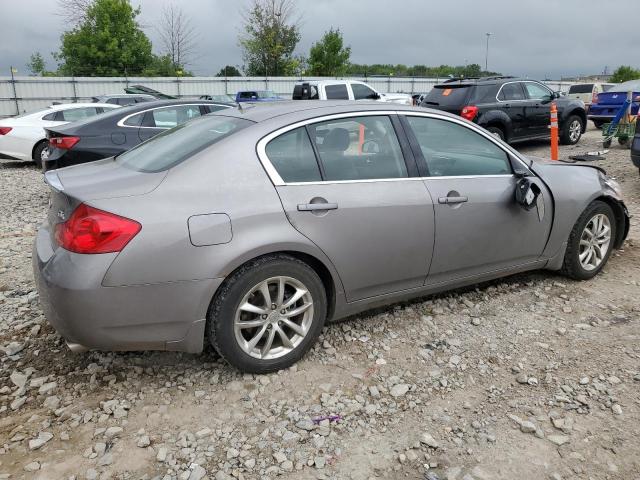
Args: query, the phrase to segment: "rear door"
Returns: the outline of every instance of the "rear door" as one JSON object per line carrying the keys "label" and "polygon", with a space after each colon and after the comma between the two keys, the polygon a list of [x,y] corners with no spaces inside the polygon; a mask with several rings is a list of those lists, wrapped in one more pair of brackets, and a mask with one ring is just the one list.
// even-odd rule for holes
{"label": "rear door", "polygon": [[347,100],[351,99],[346,83],[339,84],[332,84],[324,85],[325,97],[328,100]]}
{"label": "rear door", "polygon": [[317,245],[333,263],[340,275],[349,302],[422,286],[430,264],[433,247],[434,229],[433,205],[424,184],[419,177],[407,143],[397,136],[394,116],[387,113],[336,114],[310,123],[293,125],[267,136],[258,146],[261,159],[275,184],[289,221],[301,233]]}
{"label": "rear door", "polygon": [[496,97],[498,101],[498,108],[505,112],[511,120],[512,128],[512,133],[510,139],[516,139],[525,137],[531,134],[529,130],[529,120],[526,115],[526,109],[529,103],[521,82],[510,82],[502,85],[498,92]]}
{"label": "rear door", "polygon": [[490,134],[481,132],[453,119],[423,115],[406,115],[404,122],[413,142],[434,205],[436,234],[433,259],[426,284],[439,284],[532,263],[540,258],[549,236],[553,214],[550,194],[541,181],[536,182],[542,190],[543,208],[526,211],[515,202],[515,178],[508,153]]}

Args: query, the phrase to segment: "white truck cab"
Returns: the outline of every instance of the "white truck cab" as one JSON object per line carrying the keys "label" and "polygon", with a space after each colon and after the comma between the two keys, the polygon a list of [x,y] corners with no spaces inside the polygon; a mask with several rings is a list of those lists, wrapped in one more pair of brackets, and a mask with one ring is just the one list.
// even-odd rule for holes
{"label": "white truck cab", "polygon": [[406,94],[384,93],[379,93],[372,87],[363,82],[352,80],[323,80],[319,81],[307,81],[294,85],[293,100],[351,100],[355,101],[368,100],[396,103],[406,105],[412,105],[412,99],[410,95]]}

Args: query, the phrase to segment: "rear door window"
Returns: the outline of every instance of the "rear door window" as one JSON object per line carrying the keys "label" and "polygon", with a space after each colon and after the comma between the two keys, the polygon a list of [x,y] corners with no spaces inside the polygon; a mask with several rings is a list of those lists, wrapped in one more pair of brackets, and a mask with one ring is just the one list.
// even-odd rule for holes
{"label": "rear door window", "polygon": [[515,83],[508,83],[503,85],[499,94],[498,99],[502,101],[506,101],[523,100],[527,98],[520,82]]}
{"label": "rear door window", "polygon": [[152,125],[157,128],[172,128],[188,121],[201,115],[200,109],[198,105],[180,105],[168,107],[160,108],[151,111]]}
{"label": "rear door window", "polygon": [[394,129],[389,116],[364,116],[358,117],[337,119],[309,125],[309,130],[312,140],[316,145],[325,176],[325,180],[330,181],[403,178],[408,177],[407,167]]}
{"label": "rear door window", "polygon": [[336,84],[334,85],[327,85],[323,88],[325,88],[326,98],[329,99],[345,100],[349,100],[348,90],[346,84]]}
{"label": "rear door window", "polygon": [[265,151],[267,156],[282,179],[286,182],[306,182],[321,181],[321,175],[313,149],[306,130],[304,127],[300,127],[283,134],[270,141],[267,145]]}

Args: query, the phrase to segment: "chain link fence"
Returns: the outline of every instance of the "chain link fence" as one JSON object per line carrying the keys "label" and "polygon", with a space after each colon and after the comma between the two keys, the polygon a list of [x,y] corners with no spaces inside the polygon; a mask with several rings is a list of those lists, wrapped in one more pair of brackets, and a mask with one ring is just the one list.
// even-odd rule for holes
{"label": "chain link fence", "polygon": [[[12,116],[45,108],[55,102],[64,103],[90,102],[92,97],[105,94],[121,94],[129,86],[142,85],[179,98],[196,98],[201,95],[234,94],[240,90],[271,90],[286,98],[290,98],[295,84],[302,81],[317,80],[328,80],[320,77],[51,77],[9,76],[0,78],[0,117]],[[436,84],[444,80],[440,78],[376,76],[350,77],[348,79],[366,82],[381,93],[427,93]],[[547,85],[554,90],[566,91],[574,82],[547,81]]]}

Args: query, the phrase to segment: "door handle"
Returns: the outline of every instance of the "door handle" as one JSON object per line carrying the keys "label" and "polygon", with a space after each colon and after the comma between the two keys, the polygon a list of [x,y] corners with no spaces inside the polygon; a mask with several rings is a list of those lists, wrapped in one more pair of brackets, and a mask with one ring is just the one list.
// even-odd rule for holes
{"label": "door handle", "polygon": [[310,203],[308,204],[297,204],[297,211],[320,211],[333,210],[338,209],[338,203]]}
{"label": "door handle", "polygon": [[464,203],[468,201],[468,197],[464,196],[449,196],[445,197],[439,197],[438,202],[438,203],[443,204],[455,204]]}

